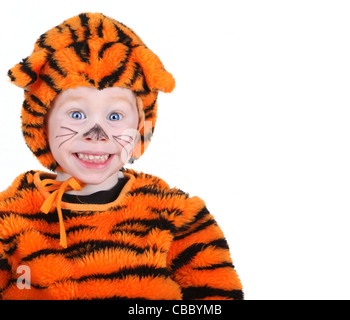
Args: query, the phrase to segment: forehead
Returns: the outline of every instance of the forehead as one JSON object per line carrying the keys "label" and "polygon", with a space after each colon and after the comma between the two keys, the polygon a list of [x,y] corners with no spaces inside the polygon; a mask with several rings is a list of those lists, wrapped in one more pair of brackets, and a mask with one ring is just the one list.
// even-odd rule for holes
{"label": "forehead", "polygon": [[116,87],[108,88],[101,90],[91,87],[78,87],[73,89],[69,89],[59,94],[53,102],[52,107],[54,107],[57,105],[62,105],[69,102],[81,102],[91,104],[98,102],[99,103],[114,101],[124,101],[132,106],[136,106],[136,97],[132,90],[126,88]]}

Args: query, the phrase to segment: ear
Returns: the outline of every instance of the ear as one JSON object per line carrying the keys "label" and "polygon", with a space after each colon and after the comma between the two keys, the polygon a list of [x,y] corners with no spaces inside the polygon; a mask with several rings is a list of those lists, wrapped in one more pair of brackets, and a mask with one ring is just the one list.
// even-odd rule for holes
{"label": "ear", "polygon": [[45,50],[39,50],[34,52],[28,57],[18,64],[16,64],[13,68],[8,71],[8,75],[11,81],[16,85],[21,88],[26,89],[30,88],[37,80],[41,69],[47,61],[47,54]]}
{"label": "ear", "polygon": [[175,81],[173,77],[170,73],[166,71],[163,65],[158,56],[154,54],[151,50],[142,46],[134,48],[135,58],[140,65],[145,76],[148,87],[152,90],[156,89],[162,91],[166,93],[173,91],[175,87]]}

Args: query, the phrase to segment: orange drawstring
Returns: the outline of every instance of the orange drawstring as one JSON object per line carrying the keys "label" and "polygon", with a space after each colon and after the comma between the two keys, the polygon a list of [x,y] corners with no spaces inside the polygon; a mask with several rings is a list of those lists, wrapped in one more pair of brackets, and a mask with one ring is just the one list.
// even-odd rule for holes
{"label": "orange drawstring", "polygon": [[44,202],[41,208],[42,212],[46,214],[49,212],[52,207],[56,204],[59,221],[60,227],[60,245],[65,248],[67,248],[67,243],[66,234],[63,221],[63,217],[61,207],[61,202],[64,192],[71,190],[75,190],[78,191],[82,189],[83,185],[80,181],[72,177],[65,181],[58,181],[51,179],[46,179],[41,182],[41,185],[44,190],[49,192],[54,191],[50,195]]}

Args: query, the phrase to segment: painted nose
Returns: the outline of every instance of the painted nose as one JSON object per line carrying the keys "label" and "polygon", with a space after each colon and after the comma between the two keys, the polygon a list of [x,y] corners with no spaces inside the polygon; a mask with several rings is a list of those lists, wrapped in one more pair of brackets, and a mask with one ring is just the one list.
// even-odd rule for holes
{"label": "painted nose", "polygon": [[83,138],[88,141],[108,141],[109,139],[108,135],[106,133],[100,125],[96,124],[90,129],[90,130],[83,134]]}

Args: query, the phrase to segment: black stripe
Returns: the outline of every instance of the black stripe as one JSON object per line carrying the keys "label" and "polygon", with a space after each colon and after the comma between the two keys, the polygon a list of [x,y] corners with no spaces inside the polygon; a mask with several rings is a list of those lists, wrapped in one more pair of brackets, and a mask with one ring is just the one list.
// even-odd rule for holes
{"label": "black stripe", "polygon": [[3,271],[11,271],[11,268],[9,264],[8,263],[7,259],[0,259],[0,270]]}
{"label": "black stripe", "polygon": [[[80,226],[75,226],[70,228],[66,230],[66,235],[68,235],[71,233],[83,230],[87,230],[92,231],[97,228],[96,227],[83,225],[78,225]],[[60,238],[60,234],[58,233],[53,233],[55,234],[49,233],[45,233],[39,232],[42,234],[47,237],[50,237],[54,239],[58,239]]]}
{"label": "black stripe", "polygon": [[28,128],[40,129],[42,129],[43,123],[23,123],[23,127]]}
{"label": "black stripe", "polygon": [[83,242],[73,245],[63,251],[63,253],[67,259],[75,259],[84,257],[89,254],[108,249],[114,249],[132,251],[137,254],[141,254],[152,249],[148,246],[142,248],[132,244],[113,241],[93,240]]}
{"label": "black stripe", "polygon": [[22,259],[22,261],[30,261],[43,256],[52,255],[63,255],[67,258],[76,258],[83,257],[87,254],[102,250],[109,249],[119,249],[123,250],[132,251],[137,254],[141,254],[152,249],[148,245],[144,248],[138,247],[132,244],[124,243],[119,243],[115,241],[107,241],[91,240],[89,241],[81,242],[77,244],[70,246],[65,249],[47,249],[39,250],[30,254]]}
{"label": "black stripe", "polygon": [[129,86],[131,86],[135,83],[137,79],[141,77],[143,74],[142,69],[139,63],[135,62],[134,65],[135,65],[134,70],[134,72],[132,78],[130,79]]}
{"label": "black stripe", "polygon": [[90,78],[89,77],[87,74],[83,73],[81,73],[81,76],[83,76],[87,82],[88,82],[94,86],[95,86],[95,80],[94,80]]}
{"label": "black stripe", "polygon": [[127,35],[114,23],[113,23],[116,30],[117,30],[118,36],[118,42],[120,42],[129,47],[132,45],[132,39]]}
{"label": "black stripe", "polygon": [[[147,84],[146,79],[142,71],[142,67],[141,69],[142,83],[143,90],[134,90],[134,93],[138,96],[145,96],[151,93],[151,91]],[[154,107],[156,100],[156,99],[155,98],[153,105]],[[145,112],[146,114],[146,109]]]}
{"label": "black stripe", "polygon": [[76,34],[75,30],[73,29],[72,28],[69,24],[64,25],[69,29],[71,33],[71,37],[74,43],[75,42],[78,40],[78,36]]}
{"label": "black stripe", "polygon": [[68,74],[64,71],[62,69],[58,64],[56,60],[52,57],[52,55],[48,57],[48,62],[50,67],[54,70],[58,72],[61,76],[66,77],[67,75]]}
{"label": "black stripe", "polygon": [[11,81],[14,82],[16,81],[16,76],[15,78],[11,70],[9,70],[8,73],[8,75]]}
{"label": "black stripe", "polygon": [[218,239],[213,241],[206,244],[207,243],[197,243],[193,244],[187,248],[176,257],[172,262],[171,268],[174,273],[177,269],[178,269],[191,262],[191,261],[197,254],[205,249],[210,246],[213,246],[219,248],[228,249],[228,247],[227,243],[225,239]]}
{"label": "black stripe", "polygon": [[[154,229],[167,230],[173,233],[175,229],[174,224],[165,218],[160,217],[157,219],[150,219],[152,220],[144,219],[129,219],[122,222],[114,225],[109,233],[119,233],[128,232],[139,235],[144,236]],[[137,227],[139,226],[145,227],[145,231],[133,230],[129,228]]]}
{"label": "black stripe", "polygon": [[37,103],[39,106],[43,108],[44,108],[47,112],[48,108],[39,98],[32,94],[31,93],[30,98],[31,98],[33,102]]}
{"label": "black stripe", "polygon": [[62,91],[61,89],[57,88],[57,87],[54,82],[52,78],[51,77],[47,75],[42,75],[41,73],[40,77],[50,88],[58,94]]}
{"label": "black stripe", "polygon": [[45,43],[47,36],[48,36],[47,33],[45,33],[41,35],[37,41],[37,43],[39,46],[40,47],[46,49],[50,52],[52,53],[55,52],[55,49]]}
{"label": "black stripe", "polygon": [[[35,220],[44,221],[49,224],[51,224],[58,223],[57,212],[55,209],[54,211],[50,212],[47,214],[42,213],[42,212],[28,214],[24,213],[21,213],[20,216],[26,219],[31,220]],[[66,217],[65,209],[62,209],[62,212],[65,219]],[[88,212],[86,216],[88,216],[90,215]]]}
{"label": "black stripe", "polygon": [[[147,83],[146,80],[146,79],[143,73],[142,72],[143,77],[142,80],[143,78],[142,84],[143,90],[141,90],[135,91],[136,96],[137,95],[141,95],[139,96],[145,95],[143,96],[150,94],[151,92],[150,88],[149,88]],[[156,91],[158,91],[157,89]]]}
{"label": "black stripe", "polygon": [[128,50],[124,59],[120,62],[121,66],[118,68],[111,74],[101,79],[98,84],[98,89],[101,90],[107,87],[113,87],[113,86],[119,79],[126,69],[126,65],[128,61],[129,57],[131,53],[131,49],[129,47]]}
{"label": "black stripe", "polygon": [[68,47],[72,47],[77,55],[81,60],[81,61],[85,63],[89,63],[90,53],[90,49],[87,42],[83,41],[79,42],[74,42]]}
{"label": "black stripe", "polygon": [[13,244],[5,250],[4,248],[4,251],[8,256],[11,256],[16,251],[17,247],[17,242],[13,242],[15,243],[11,243]]}
{"label": "black stripe", "polygon": [[28,132],[24,130],[23,129],[22,133],[24,137],[34,138],[34,136]]}
{"label": "black stripe", "polygon": [[15,240],[18,235],[20,235],[20,233],[15,233],[17,234],[14,234],[11,236],[7,238],[0,238],[0,242],[4,245],[8,245],[13,241]]}
{"label": "black stripe", "polygon": [[48,146],[43,149],[32,150],[32,151],[36,157],[38,157],[49,153],[50,151],[49,147]]}
{"label": "black stripe", "polygon": [[144,237],[148,235],[152,229],[143,231],[133,230],[123,230],[115,228],[109,232],[112,234],[124,234],[122,235],[128,234],[133,235],[137,237]]}
{"label": "black stripe", "polygon": [[[33,171],[29,171],[25,173],[25,174],[21,179],[18,187],[17,190],[20,191],[24,189],[29,190],[27,189],[32,190],[36,188],[36,187],[33,180],[33,175],[36,173]],[[30,177],[32,181],[30,182],[28,181],[28,177]]]}
{"label": "black stripe", "polygon": [[89,23],[89,17],[84,13],[83,13],[79,15],[79,16],[81,23],[82,27],[86,28],[85,29],[84,33],[85,39],[86,42],[90,37],[91,35],[91,32],[89,28],[88,21]]}
{"label": "black stripe", "polygon": [[[47,286],[43,286],[29,282],[26,281],[26,283],[30,285],[30,287],[32,287],[36,289],[46,289],[49,287]],[[17,286],[17,283],[18,279],[11,279],[8,284],[8,287],[13,286]],[[4,289],[3,291],[5,291]],[[0,292],[1,294],[1,290]]]}
{"label": "black stripe", "polygon": [[[8,211],[0,211],[0,218],[4,220],[8,218],[10,218],[12,213]],[[0,236],[0,243],[2,239]],[[2,200],[5,201],[5,199]]]}
{"label": "black stripe", "polygon": [[159,208],[147,207],[154,213],[156,213],[160,215],[160,214],[164,214],[166,212],[167,215],[170,215],[179,216],[183,214],[183,210],[178,208],[171,208],[173,209],[165,208]]}
{"label": "black stripe", "polygon": [[[95,229],[96,227],[89,226],[83,225],[78,225],[80,226],[75,226],[70,228],[66,230],[66,233],[67,235],[74,232],[87,229],[91,231]],[[10,245],[11,243],[12,242],[16,240],[16,238],[22,233],[16,233],[7,238],[1,239],[0,238],[0,242],[4,244],[5,245]],[[35,230],[39,233],[47,237],[50,237],[54,239],[58,239],[60,238],[60,234],[58,233],[54,234],[48,233],[44,233],[38,230]],[[57,223],[57,219],[53,222]]]}
{"label": "black stripe", "polygon": [[126,267],[117,272],[106,274],[95,274],[81,277],[77,279],[68,279],[77,282],[84,282],[92,280],[115,280],[124,279],[130,276],[137,276],[141,278],[146,277],[169,277],[169,271],[165,268],[156,267],[156,266],[141,265],[137,267],[131,268]]}
{"label": "black stripe", "polygon": [[145,91],[148,95],[151,91],[151,90],[148,86],[146,79],[145,75],[144,77],[143,75],[143,85],[144,93]]}
{"label": "black stripe", "polygon": [[63,31],[61,26],[56,26],[56,27],[61,34],[62,32]]}
{"label": "black stripe", "polygon": [[210,214],[207,208],[205,207],[204,207],[195,215],[194,216],[193,220],[185,224],[177,229],[177,232],[181,232],[189,230],[194,224],[198,223],[198,222],[206,217]]}
{"label": "black stripe", "polygon": [[[66,283],[72,282],[81,283],[90,281],[103,280],[122,280],[127,278],[131,276],[136,276],[140,278],[140,279],[148,277],[156,278],[161,277],[168,277],[170,272],[165,268],[161,268],[154,266],[150,266],[142,265],[137,267],[131,268],[124,268],[117,272],[110,273],[106,274],[104,273],[98,274],[94,274],[77,278],[66,278],[58,281],[55,283]],[[44,286],[38,284],[30,283],[33,288],[40,289],[46,289],[50,287]],[[12,279],[8,285],[12,285],[17,283],[17,279]],[[123,297],[113,296],[117,299],[123,299]],[[126,297],[125,299],[131,299]]]}
{"label": "black stripe", "polygon": [[154,110],[155,105],[156,101],[156,98],[151,105],[147,107],[145,105],[144,110],[145,115],[148,113],[155,111]]}
{"label": "black stripe", "polygon": [[141,194],[146,195],[152,195],[157,196],[163,198],[177,196],[183,196],[185,200],[186,199],[188,198],[188,194],[179,189],[163,190],[154,185],[146,185],[129,192],[127,194],[132,196]]}
{"label": "black stripe", "polygon": [[47,168],[53,172],[56,172],[57,167],[59,166],[57,162],[56,161],[52,163],[47,167]]}
{"label": "black stripe", "polygon": [[21,261],[31,261],[42,256],[44,256],[56,254],[60,255],[61,253],[61,251],[60,250],[50,249],[42,249],[24,257],[23,257]]}
{"label": "black stripe", "polygon": [[189,236],[202,230],[203,230],[209,226],[218,224],[217,223],[214,219],[209,219],[209,220],[202,224],[198,226],[193,230],[184,234],[180,235],[174,237],[174,240],[179,240]]}
{"label": "black stripe", "polygon": [[30,105],[29,105],[27,100],[24,100],[23,104],[22,105],[23,109],[34,116],[35,117],[44,117],[47,115],[42,113],[41,113],[31,109]]}
{"label": "black stripe", "polygon": [[66,47],[68,48],[72,47],[79,58],[80,58],[82,62],[86,63],[90,63],[89,58],[90,60],[90,49],[87,41],[90,37],[91,36],[91,32],[88,25],[89,17],[85,14],[84,13],[79,15],[80,20],[81,24],[82,27],[85,28],[84,35],[84,40],[80,41],[77,41],[78,37],[75,30],[68,24],[65,25],[69,28],[73,42],[74,43],[72,43]]}
{"label": "black stripe", "polygon": [[[142,41],[136,33],[131,29],[127,26],[121,22],[118,21],[118,24],[122,26],[122,27],[126,29],[136,37],[134,38],[138,38],[142,44]],[[147,48],[146,45],[145,47]]]}
{"label": "black stripe", "polygon": [[21,65],[20,69],[25,73],[32,79],[26,86],[28,86],[34,83],[37,79],[37,75],[31,68],[27,60],[29,59],[27,58],[26,58],[19,64]]}
{"label": "black stripe", "polygon": [[117,42],[113,41],[115,42],[108,42],[104,44],[100,50],[98,55],[100,60],[101,58],[102,60],[105,51],[109,48],[115,44],[119,43]]}
{"label": "black stripe", "polygon": [[213,270],[221,268],[230,267],[230,268],[234,268],[234,265],[230,262],[225,262],[223,263],[217,264],[213,264],[209,266],[204,267],[200,267],[192,268],[195,270]]}
{"label": "black stripe", "polygon": [[72,233],[83,230],[87,230],[87,228],[90,232],[91,231],[95,229],[96,229],[96,227],[88,225],[79,225],[72,227],[66,230],[66,234]]}
{"label": "black stripe", "polygon": [[97,33],[100,38],[103,38],[103,22],[101,18],[99,26],[97,28]]}
{"label": "black stripe", "polygon": [[244,296],[242,290],[226,290],[208,287],[209,286],[203,286],[201,287],[190,287],[184,288],[182,289],[183,295],[183,299],[186,300],[197,299],[201,299],[209,297],[217,296],[234,299],[237,300],[243,300]]}

